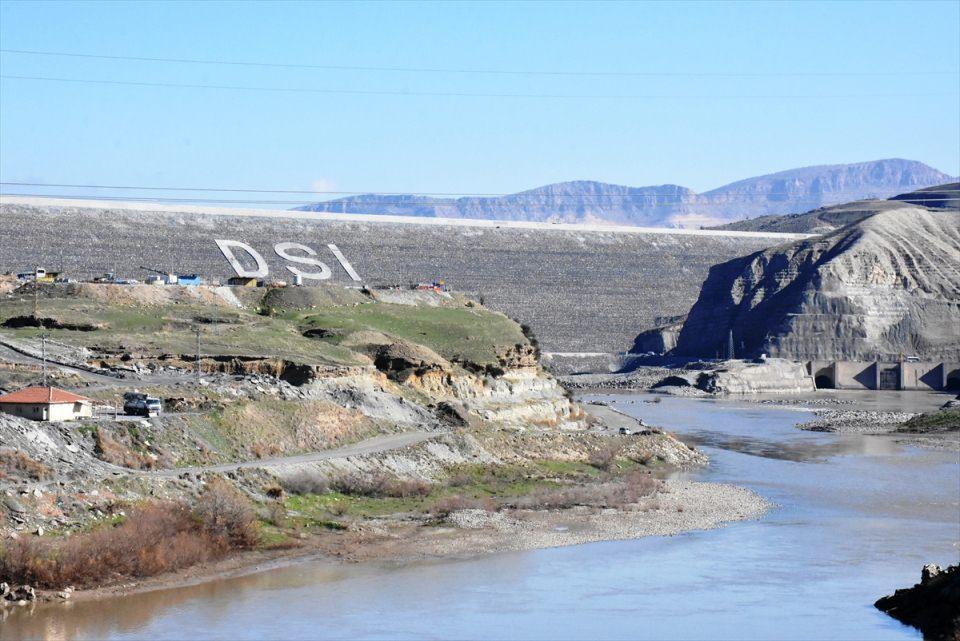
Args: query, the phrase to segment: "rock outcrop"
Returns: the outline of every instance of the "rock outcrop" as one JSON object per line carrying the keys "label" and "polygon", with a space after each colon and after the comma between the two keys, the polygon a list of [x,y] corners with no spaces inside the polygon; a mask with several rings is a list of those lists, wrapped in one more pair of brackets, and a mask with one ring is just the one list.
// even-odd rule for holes
{"label": "rock outcrop", "polygon": [[892,595],[881,598],[875,603],[875,607],[904,623],[917,628],[923,633],[925,639],[940,641],[960,641],[960,564],[943,569],[936,565],[927,565],[923,569],[920,583],[910,588],[898,590]]}
{"label": "rock outcrop", "polygon": [[801,364],[783,359],[764,359],[756,362],[744,361],[728,361],[707,366],[695,363],[687,366],[683,372],[669,375],[653,385],[652,389],[667,387],[692,387],[710,394],[806,393],[815,391],[815,386],[812,378]]}
{"label": "rock outcrop", "polygon": [[960,358],[960,212],[939,211],[916,207],[879,212],[820,238],[798,241],[713,266],[683,327],[673,354],[700,357],[727,355],[731,332],[736,357],[753,357],[764,353],[785,358],[870,360],[895,359],[902,353],[930,360],[954,360]]}

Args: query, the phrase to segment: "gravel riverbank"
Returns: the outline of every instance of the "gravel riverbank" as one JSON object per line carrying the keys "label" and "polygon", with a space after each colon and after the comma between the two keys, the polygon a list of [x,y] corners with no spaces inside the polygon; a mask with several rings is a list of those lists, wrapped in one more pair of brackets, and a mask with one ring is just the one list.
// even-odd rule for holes
{"label": "gravel riverbank", "polygon": [[665,490],[629,509],[604,509],[576,508],[561,510],[520,510],[493,512],[472,509],[454,512],[437,527],[431,528],[383,528],[376,532],[380,541],[357,548],[352,560],[397,563],[472,557],[507,552],[578,545],[595,542],[636,539],[652,536],[671,536],[691,531],[715,529],[727,523],[759,518],[774,505],[748,489],[726,484],[674,480],[666,481]]}

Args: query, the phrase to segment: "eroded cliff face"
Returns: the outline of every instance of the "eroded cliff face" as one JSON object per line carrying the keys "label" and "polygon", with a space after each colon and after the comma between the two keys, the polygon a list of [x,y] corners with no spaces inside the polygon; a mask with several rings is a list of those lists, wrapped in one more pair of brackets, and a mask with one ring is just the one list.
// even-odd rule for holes
{"label": "eroded cliff face", "polygon": [[761,353],[788,358],[872,360],[878,358],[896,358],[901,352],[933,360],[960,358],[960,214],[916,207],[882,212],[817,239],[805,240],[777,247],[717,265],[710,272],[680,334],[674,355],[706,357],[725,356],[731,331],[736,357],[753,357]]}

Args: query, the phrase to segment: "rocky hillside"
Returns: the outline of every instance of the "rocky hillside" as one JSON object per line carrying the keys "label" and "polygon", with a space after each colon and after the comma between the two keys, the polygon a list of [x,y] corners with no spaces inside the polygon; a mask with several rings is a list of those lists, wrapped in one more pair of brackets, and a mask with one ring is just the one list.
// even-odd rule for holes
{"label": "rocky hillside", "polygon": [[931,359],[960,359],[960,213],[913,207],[882,211],[819,238],[804,240],[776,247],[713,267],[680,333],[674,354],[705,358],[724,354],[731,329],[738,358],[764,354],[793,358],[863,359],[894,358],[901,352]]}
{"label": "rocky hillside", "polygon": [[897,158],[852,164],[806,167],[743,180],[700,194],[681,186],[671,184],[645,187],[631,187],[592,181],[576,181],[559,183],[500,197],[435,198],[427,196],[395,195],[363,195],[310,204],[297,208],[306,211],[405,215],[433,217],[514,220],[549,222],[601,222],[646,226],[695,226],[717,224],[759,216],[800,212],[837,203],[870,198],[885,198],[918,188],[941,184],[950,180],[949,176],[920,162]]}
{"label": "rocky hillside", "polygon": [[881,211],[889,211],[917,206],[932,209],[960,209],[960,183],[949,183],[897,195],[887,200],[866,200],[819,208],[802,214],[770,215],[725,224],[715,227],[719,230],[822,234],[861,220]]}

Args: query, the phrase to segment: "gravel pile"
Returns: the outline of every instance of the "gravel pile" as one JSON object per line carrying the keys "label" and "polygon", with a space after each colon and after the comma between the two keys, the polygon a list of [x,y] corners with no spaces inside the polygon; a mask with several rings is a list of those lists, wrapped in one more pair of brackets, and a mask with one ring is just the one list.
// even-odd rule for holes
{"label": "gravel pile", "polygon": [[879,411],[874,410],[819,410],[817,413],[819,420],[798,425],[802,430],[851,434],[881,434],[891,432],[903,423],[920,414],[913,412]]}

